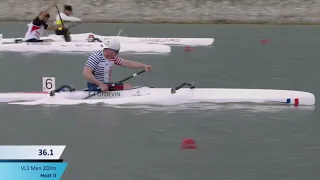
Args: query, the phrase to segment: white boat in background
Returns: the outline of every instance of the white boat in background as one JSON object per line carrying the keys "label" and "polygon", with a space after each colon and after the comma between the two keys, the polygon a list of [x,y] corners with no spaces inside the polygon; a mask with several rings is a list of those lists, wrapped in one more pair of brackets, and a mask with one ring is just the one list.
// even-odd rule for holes
{"label": "white boat in background", "polygon": [[[91,38],[101,39],[99,40],[104,41],[108,39],[116,39],[120,41],[120,43],[145,43],[154,44],[173,45],[177,45],[198,46],[209,46],[213,44],[215,39],[211,38],[167,38],[147,37],[127,37],[118,35],[116,36],[105,36],[99,35],[92,33],[81,33],[79,34],[71,34],[71,37],[72,41],[79,42],[89,42],[87,41]],[[45,38],[53,39],[57,41],[64,41],[63,36],[60,36],[53,34],[46,37]]]}
{"label": "white boat in background", "polygon": [[[209,46],[213,44],[215,39],[211,38],[174,38],[146,37],[134,37],[120,36],[122,30],[120,30],[117,35],[113,36],[105,36],[92,33],[87,33],[71,34],[72,43],[73,42],[92,42],[92,38],[102,41],[104,41],[108,39],[116,39],[120,41],[120,43],[145,43],[152,44],[173,45],[198,46]],[[65,42],[63,36],[59,35],[52,34],[47,36],[41,37],[41,39],[46,40],[53,40],[59,42]],[[12,43],[18,40],[23,40],[23,38],[11,38],[9,39],[5,39],[2,41],[7,42],[12,42]]]}
{"label": "white boat in background", "polygon": [[[76,90],[69,86],[62,86],[59,90],[55,90],[55,77],[45,77],[43,80],[43,86],[44,92],[22,92],[0,93],[0,102],[35,101],[40,101],[44,99],[49,100],[55,98],[56,101],[69,100],[69,103],[102,103],[100,102],[111,104],[142,104],[146,103],[148,104],[152,103],[156,104],[161,101],[170,102],[175,102],[183,100],[183,103],[197,103],[201,102],[222,103],[262,103],[282,105],[300,105],[311,106],[315,105],[315,96],[311,93],[298,91],[284,90],[251,89],[233,89],[211,88],[195,88],[194,83],[184,83],[178,87],[170,88],[151,88],[146,86],[136,87],[132,89],[119,91],[111,91],[103,93],[99,92],[91,92],[83,90]],[[47,87],[48,81],[50,84],[50,88]]]}
{"label": "white boat in background", "polygon": [[[101,49],[101,44],[98,42],[69,42],[60,41],[46,42],[37,42],[31,43],[25,42],[21,39],[12,38],[2,39],[2,34],[0,34],[0,51],[23,52],[93,52],[97,50]],[[138,43],[121,43],[121,47],[120,52],[126,52],[149,53],[171,53],[171,47],[167,45],[156,44]],[[41,38],[44,40],[55,40],[50,38]]]}

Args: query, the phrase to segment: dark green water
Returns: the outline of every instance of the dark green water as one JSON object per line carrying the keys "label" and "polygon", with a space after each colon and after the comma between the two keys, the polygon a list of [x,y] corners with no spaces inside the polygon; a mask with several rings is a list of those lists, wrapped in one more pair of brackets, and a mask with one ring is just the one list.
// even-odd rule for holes
{"label": "dark green water", "polygon": [[[151,179],[176,180],[181,179],[192,180],[196,179],[253,180],[287,179],[294,180],[319,179],[320,151],[319,111],[316,107],[310,108],[229,105],[223,106],[204,104],[185,107],[109,107],[101,105],[59,106],[21,106],[0,104],[1,119],[0,124],[0,144],[58,144],[67,145],[63,158],[70,163],[62,179],[130,179],[147,180]],[[215,37],[215,46],[210,48],[204,47],[195,48],[190,52],[186,52],[180,47],[174,47],[171,54],[166,56],[152,55],[125,55],[126,58],[148,63],[153,66],[153,72],[140,76],[130,83],[139,85],[144,84],[157,87],[170,87],[184,81],[195,81],[199,87],[252,88],[291,89],[314,93],[316,97],[320,93],[319,76],[319,62],[320,28],[316,26],[287,26],[211,25],[155,25],[120,24],[92,24],[78,26],[73,32],[93,32],[99,34],[116,34],[118,29],[124,29],[128,36],[193,37]],[[0,53],[0,92],[41,90],[42,76],[55,76],[58,84],[67,84],[72,83],[81,89],[85,84],[81,74],[87,55],[74,55],[46,54],[30,56],[17,53]],[[5,37],[20,37],[24,35],[25,25],[17,23],[0,23],[1,31]],[[180,150],[180,141],[185,138],[194,138],[199,146],[199,150]],[[135,71],[117,68],[114,71],[114,79],[120,79]],[[267,39],[270,43],[260,44],[261,39]]]}

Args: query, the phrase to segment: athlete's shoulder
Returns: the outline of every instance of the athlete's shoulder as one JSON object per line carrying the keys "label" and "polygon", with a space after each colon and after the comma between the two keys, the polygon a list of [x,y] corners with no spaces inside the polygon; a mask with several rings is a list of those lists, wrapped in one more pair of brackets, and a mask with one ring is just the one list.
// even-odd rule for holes
{"label": "athlete's shoulder", "polygon": [[56,20],[60,20],[60,16],[61,17],[63,21],[66,15],[65,14],[61,12],[62,13],[57,14],[56,16]]}
{"label": "athlete's shoulder", "polygon": [[36,16],[33,20],[34,21],[41,21],[39,17],[40,16]]}
{"label": "athlete's shoulder", "polygon": [[102,50],[98,50],[92,53],[98,54],[102,54]]}
{"label": "athlete's shoulder", "polygon": [[120,65],[121,65],[121,64],[123,60],[123,58],[119,56],[115,56],[115,58],[111,60],[114,61],[115,64]]}
{"label": "athlete's shoulder", "polygon": [[44,21],[42,19],[41,21],[38,15],[37,17],[33,19],[32,24],[36,26],[41,26],[42,25]]}
{"label": "athlete's shoulder", "polygon": [[96,51],[92,53],[91,54],[88,58],[88,60],[100,60],[102,55],[102,51],[101,50],[97,50],[99,51]]}
{"label": "athlete's shoulder", "polygon": [[102,50],[98,50],[90,54],[93,55],[100,57],[102,54]]}
{"label": "athlete's shoulder", "polygon": [[62,13],[60,13],[56,15],[56,19],[59,19],[60,21],[60,17]]}

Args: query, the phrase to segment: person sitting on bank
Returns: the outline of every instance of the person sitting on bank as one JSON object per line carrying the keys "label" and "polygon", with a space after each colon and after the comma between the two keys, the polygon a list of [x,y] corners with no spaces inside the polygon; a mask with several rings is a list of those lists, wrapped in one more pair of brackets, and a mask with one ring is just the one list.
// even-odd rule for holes
{"label": "person sitting on bank", "polygon": [[[63,23],[65,28],[59,28],[55,31],[56,35],[65,35],[68,31],[68,30],[65,25],[64,22],[79,22],[83,21],[79,18],[70,16],[72,15],[72,6],[68,5],[64,5],[64,10],[62,14],[61,12],[59,17],[59,14],[57,14],[56,19],[56,25],[61,25]],[[61,15],[61,20],[60,18]],[[62,18],[62,23],[61,21]]]}

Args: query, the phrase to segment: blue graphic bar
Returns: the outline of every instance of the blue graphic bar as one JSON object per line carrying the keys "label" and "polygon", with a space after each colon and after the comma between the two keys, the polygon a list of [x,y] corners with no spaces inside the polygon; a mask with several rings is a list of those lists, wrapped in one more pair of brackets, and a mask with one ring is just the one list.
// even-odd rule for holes
{"label": "blue graphic bar", "polygon": [[60,179],[68,164],[68,163],[64,162],[40,163],[29,163],[10,162],[6,163],[0,163],[0,179],[9,180],[31,180],[29,179],[36,180],[44,180],[42,179],[58,180]]}

